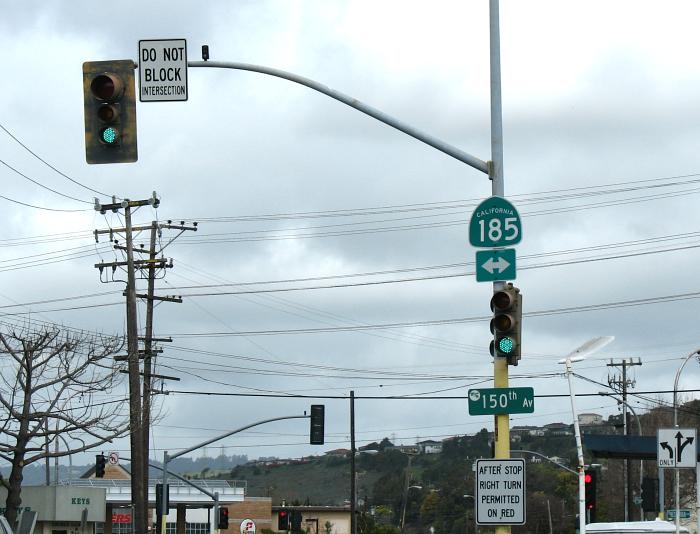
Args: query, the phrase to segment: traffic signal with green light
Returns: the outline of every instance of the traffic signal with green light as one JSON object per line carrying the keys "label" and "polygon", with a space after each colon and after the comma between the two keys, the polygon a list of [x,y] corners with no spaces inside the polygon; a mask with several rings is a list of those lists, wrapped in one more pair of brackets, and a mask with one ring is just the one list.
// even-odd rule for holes
{"label": "traffic signal with green light", "polygon": [[588,470],[584,472],[585,492],[585,507],[587,511],[589,522],[595,522],[596,518],[596,500],[597,472],[594,470]]}
{"label": "traffic signal with green light", "polygon": [[102,454],[96,455],[96,459],[95,478],[103,478],[105,474],[106,462],[106,457]]}
{"label": "traffic signal with green light", "polygon": [[490,354],[495,357],[506,357],[509,365],[517,365],[521,357],[522,300],[519,288],[514,287],[511,283],[507,283],[504,288],[494,292],[490,305],[494,315],[490,323],[490,330],[494,337],[490,345]]}
{"label": "traffic signal with green light", "polygon": [[134,162],[138,160],[137,141],[134,64],[133,60],[111,60],[113,61],[83,62],[83,79],[86,159],[89,164],[119,163]]}
{"label": "traffic signal with green light", "polygon": [[324,434],[325,412],[325,405],[311,405],[310,416],[310,444],[324,444]]}

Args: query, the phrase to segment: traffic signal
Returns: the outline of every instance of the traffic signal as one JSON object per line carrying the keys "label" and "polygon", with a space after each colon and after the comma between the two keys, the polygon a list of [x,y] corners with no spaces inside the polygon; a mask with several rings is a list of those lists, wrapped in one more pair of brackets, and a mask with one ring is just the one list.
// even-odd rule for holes
{"label": "traffic signal", "polygon": [[585,492],[585,507],[589,516],[589,522],[595,522],[596,506],[596,494],[597,472],[593,470],[588,470],[584,472]]}
{"label": "traffic signal", "polygon": [[277,530],[281,531],[285,531],[289,530],[289,516],[288,512],[284,510],[280,510],[278,513],[278,528]]}
{"label": "traffic signal", "polygon": [[105,474],[106,460],[105,456],[102,454],[97,454],[96,457],[96,463],[95,474],[96,478],[103,478]]}
{"label": "traffic signal", "polygon": [[166,513],[169,509],[169,486],[167,483],[165,486],[165,506],[163,506],[163,483],[158,483],[155,488],[156,498],[156,514],[160,517],[165,509]]}
{"label": "traffic signal", "polygon": [[495,357],[506,357],[508,365],[517,365],[521,355],[522,300],[519,288],[514,287],[511,283],[507,283],[504,288],[496,291],[491,299],[490,306],[494,314],[490,324],[490,329],[494,337],[490,345],[490,354]]}
{"label": "traffic signal", "polygon": [[311,405],[310,418],[310,444],[324,444],[324,429],[325,409],[325,405]]}
{"label": "traffic signal", "polygon": [[218,509],[218,514],[217,529],[228,529],[229,525],[229,512],[228,507],[221,507],[221,505]]}
{"label": "traffic signal", "polygon": [[642,481],[641,491],[642,505],[643,512],[654,512],[658,511],[658,479],[648,477],[644,477]]}
{"label": "traffic signal", "polygon": [[87,163],[94,164],[136,162],[138,158],[137,149],[137,138],[134,65],[133,60],[111,60],[113,61],[83,62],[83,77],[86,157]]}
{"label": "traffic signal", "polygon": [[293,533],[297,533],[301,532],[302,515],[301,511],[296,510],[291,512],[291,530]]}

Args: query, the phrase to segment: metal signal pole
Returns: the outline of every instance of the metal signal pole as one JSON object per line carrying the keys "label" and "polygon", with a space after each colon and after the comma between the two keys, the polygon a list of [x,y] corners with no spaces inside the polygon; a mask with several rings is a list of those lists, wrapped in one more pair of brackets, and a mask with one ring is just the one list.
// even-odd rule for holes
{"label": "metal signal pole", "polygon": [[[504,197],[503,150],[501,87],[500,52],[499,0],[490,0],[489,5],[490,40],[490,57],[491,155],[491,159],[488,163],[489,178],[492,182],[492,195]],[[509,415],[505,414],[494,415],[494,458],[510,458]],[[494,388],[507,388],[509,383],[507,358],[498,357],[494,356]],[[512,531],[509,525],[500,525],[495,528],[495,534],[508,534]],[[504,282],[493,282],[494,293],[504,288]]]}

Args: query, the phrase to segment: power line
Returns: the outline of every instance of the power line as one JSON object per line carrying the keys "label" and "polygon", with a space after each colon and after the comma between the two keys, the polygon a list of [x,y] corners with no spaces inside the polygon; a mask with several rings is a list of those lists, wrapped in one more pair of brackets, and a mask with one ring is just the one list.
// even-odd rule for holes
{"label": "power line", "polygon": [[[458,324],[490,320],[492,316],[471,316],[473,317],[452,318],[392,323],[382,323],[315,328],[259,330],[228,332],[208,332],[169,334],[184,337],[215,337],[267,335],[312,334],[334,332],[344,332],[373,329],[389,329],[425,326],[437,326],[453,324]],[[576,306],[561,308],[554,308],[523,313],[524,316],[536,317],[620,308],[700,298],[700,291],[681,294],[669,295],[639,299]]]}
{"label": "power line", "polygon": [[[169,390],[168,394],[198,395],[207,396],[257,397],[278,398],[322,399],[329,400],[340,400],[347,401],[350,397],[346,395],[316,395],[294,394],[252,393],[217,392],[205,391],[183,390]],[[379,396],[355,395],[355,399],[360,400],[457,400],[464,401],[466,395],[454,396],[421,396],[421,397],[401,395]],[[541,398],[567,398],[571,395],[567,394],[535,394],[534,397]],[[650,394],[673,393],[674,390],[655,390],[638,392],[636,394]],[[586,397],[601,396],[600,393],[576,393],[576,397]],[[676,393],[690,393],[700,391],[700,389],[678,389]]]}
{"label": "power line", "polygon": [[17,143],[33,156],[40,161],[60,175],[79,186],[85,189],[103,196],[111,196],[106,193],[104,193],[85,185],[67,175],[42,158],[21,141],[4,126],[0,122],[0,128]]}

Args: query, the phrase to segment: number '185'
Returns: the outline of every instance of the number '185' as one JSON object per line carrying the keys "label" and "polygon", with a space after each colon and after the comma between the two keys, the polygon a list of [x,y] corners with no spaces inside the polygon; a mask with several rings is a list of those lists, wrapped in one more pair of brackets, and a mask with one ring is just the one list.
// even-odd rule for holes
{"label": "number '185'", "polygon": [[519,231],[515,217],[512,217],[503,219],[503,225],[500,219],[494,218],[488,220],[488,226],[484,219],[479,220],[480,238],[483,243],[488,239],[488,241],[497,242],[503,239],[506,241],[512,241],[518,238]]}

